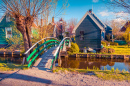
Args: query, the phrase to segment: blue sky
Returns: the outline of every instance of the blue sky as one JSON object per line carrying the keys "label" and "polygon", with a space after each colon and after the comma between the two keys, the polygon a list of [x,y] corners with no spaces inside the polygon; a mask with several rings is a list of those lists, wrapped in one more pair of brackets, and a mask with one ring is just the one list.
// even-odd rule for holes
{"label": "blue sky", "polygon": [[[65,15],[59,15],[61,16],[56,17],[56,21],[57,20],[62,17],[67,21],[72,18],[75,18],[79,21],[90,8],[91,10],[93,6],[93,11],[97,16],[97,18],[98,16],[100,20],[104,21],[108,20],[106,21],[113,20],[120,21],[126,19],[128,19],[126,18],[130,15],[127,13],[123,13],[125,12],[121,9],[122,10],[116,9],[109,9],[109,7],[104,3],[100,0],[68,0],[70,6],[64,10],[63,14],[65,13]],[[58,3],[58,8],[62,7],[60,6],[61,2]],[[118,11],[119,11],[119,13],[115,12]]]}
{"label": "blue sky", "polygon": [[[114,20],[119,21],[120,23],[120,21],[128,18],[129,16],[130,18],[130,15],[128,13],[124,13],[122,9],[112,9],[110,11],[109,7],[106,6],[102,1],[103,0],[68,0],[69,6],[69,7],[64,10],[63,13],[65,15],[60,15],[56,17],[55,18],[56,21],[58,21],[61,17],[67,21],[68,21],[73,18],[77,19],[79,21],[90,8],[91,10],[93,6],[93,11],[99,19],[103,21],[103,22],[107,20],[107,21]],[[62,1],[64,0],[60,0],[58,3],[58,4],[57,8],[60,9],[62,4]],[[0,16],[1,18],[3,14],[1,10]],[[119,10],[117,11],[119,11],[119,13],[115,13],[115,11]],[[51,19],[50,20],[51,22]]]}

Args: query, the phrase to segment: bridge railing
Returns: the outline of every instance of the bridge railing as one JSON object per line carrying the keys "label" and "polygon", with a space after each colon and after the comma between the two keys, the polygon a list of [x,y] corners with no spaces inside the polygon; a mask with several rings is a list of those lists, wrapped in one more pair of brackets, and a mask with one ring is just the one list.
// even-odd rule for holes
{"label": "bridge railing", "polygon": [[[71,38],[69,37],[65,37],[60,43],[57,48],[54,54],[54,59],[53,57],[50,69],[53,70],[54,70],[55,66],[55,62],[56,60],[59,56],[59,54],[61,50],[66,51],[66,46],[69,46],[70,48],[71,44]],[[67,44],[66,41],[70,42]]]}
{"label": "bridge railing", "polygon": [[[49,47],[51,47],[53,44],[54,46],[59,44],[59,40],[58,42],[57,39],[54,37],[48,37],[43,39],[42,39],[34,44],[31,48],[27,50],[24,54],[25,57],[23,59],[23,63],[24,65],[25,61],[28,63],[28,67],[30,67],[37,57],[45,50]],[[40,45],[39,44],[42,40],[46,40],[45,41],[45,42]],[[33,50],[34,51],[30,53],[31,50],[34,49],[35,46],[36,48],[37,49]],[[53,39],[51,40],[46,41],[47,39]],[[40,47],[45,46],[43,48]],[[39,49],[41,48],[41,50]],[[55,40],[54,41],[54,39],[55,39]],[[33,58],[32,59],[32,57],[33,57]]]}

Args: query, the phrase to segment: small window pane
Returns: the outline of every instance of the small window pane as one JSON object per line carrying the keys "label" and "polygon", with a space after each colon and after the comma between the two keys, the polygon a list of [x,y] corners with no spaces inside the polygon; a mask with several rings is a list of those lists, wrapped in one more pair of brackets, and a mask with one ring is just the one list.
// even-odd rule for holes
{"label": "small window pane", "polygon": [[12,37],[12,29],[13,28],[9,27],[4,28],[6,29],[6,38],[8,38]]}
{"label": "small window pane", "polygon": [[6,17],[6,22],[10,22],[10,16],[8,14]]}
{"label": "small window pane", "polygon": [[84,31],[80,31],[80,40],[84,40]]}

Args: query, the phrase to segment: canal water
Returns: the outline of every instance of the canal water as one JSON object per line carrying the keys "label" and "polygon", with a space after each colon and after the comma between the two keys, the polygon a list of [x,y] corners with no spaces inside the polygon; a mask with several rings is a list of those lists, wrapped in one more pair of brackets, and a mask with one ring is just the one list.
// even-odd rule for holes
{"label": "canal water", "polygon": [[22,57],[18,56],[12,56],[14,57],[10,56],[7,56],[3,57],[5,56],[0,56],[0,62],[5,63],[10,63],[21,64],[23,59]]}
{"label": "canal water", "polygon": [[74,57],[64,58],[62,56],[62,62],[61,66],[65,68],[74,68],[83,69],[87,69],[87,68],[91,69],[96,68],[94,67],[101,69],[99,70],[104,70],[104,67],[108,69],[106,70],[111,70],[111,68],[117,69],[117,67],[120,71],[125,70],[130,72],[130,60],[116,59],[103,59],[89,58],[72,58]]}

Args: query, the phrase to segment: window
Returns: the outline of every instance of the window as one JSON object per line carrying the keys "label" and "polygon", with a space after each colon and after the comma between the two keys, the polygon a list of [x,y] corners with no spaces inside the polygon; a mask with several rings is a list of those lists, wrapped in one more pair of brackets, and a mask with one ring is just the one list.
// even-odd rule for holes
{"label": "window", "polygon": [[6,37],[7,38],[11,38],[12,36],[12,27],[5,27]]}
{"label": "window", "polygon": [[84,31],[80,31],[80,40],[84,40]]}
{"label": "window", "polygon": [[8,14],[6,17],[6,22],[10,22],[10,16]]}

